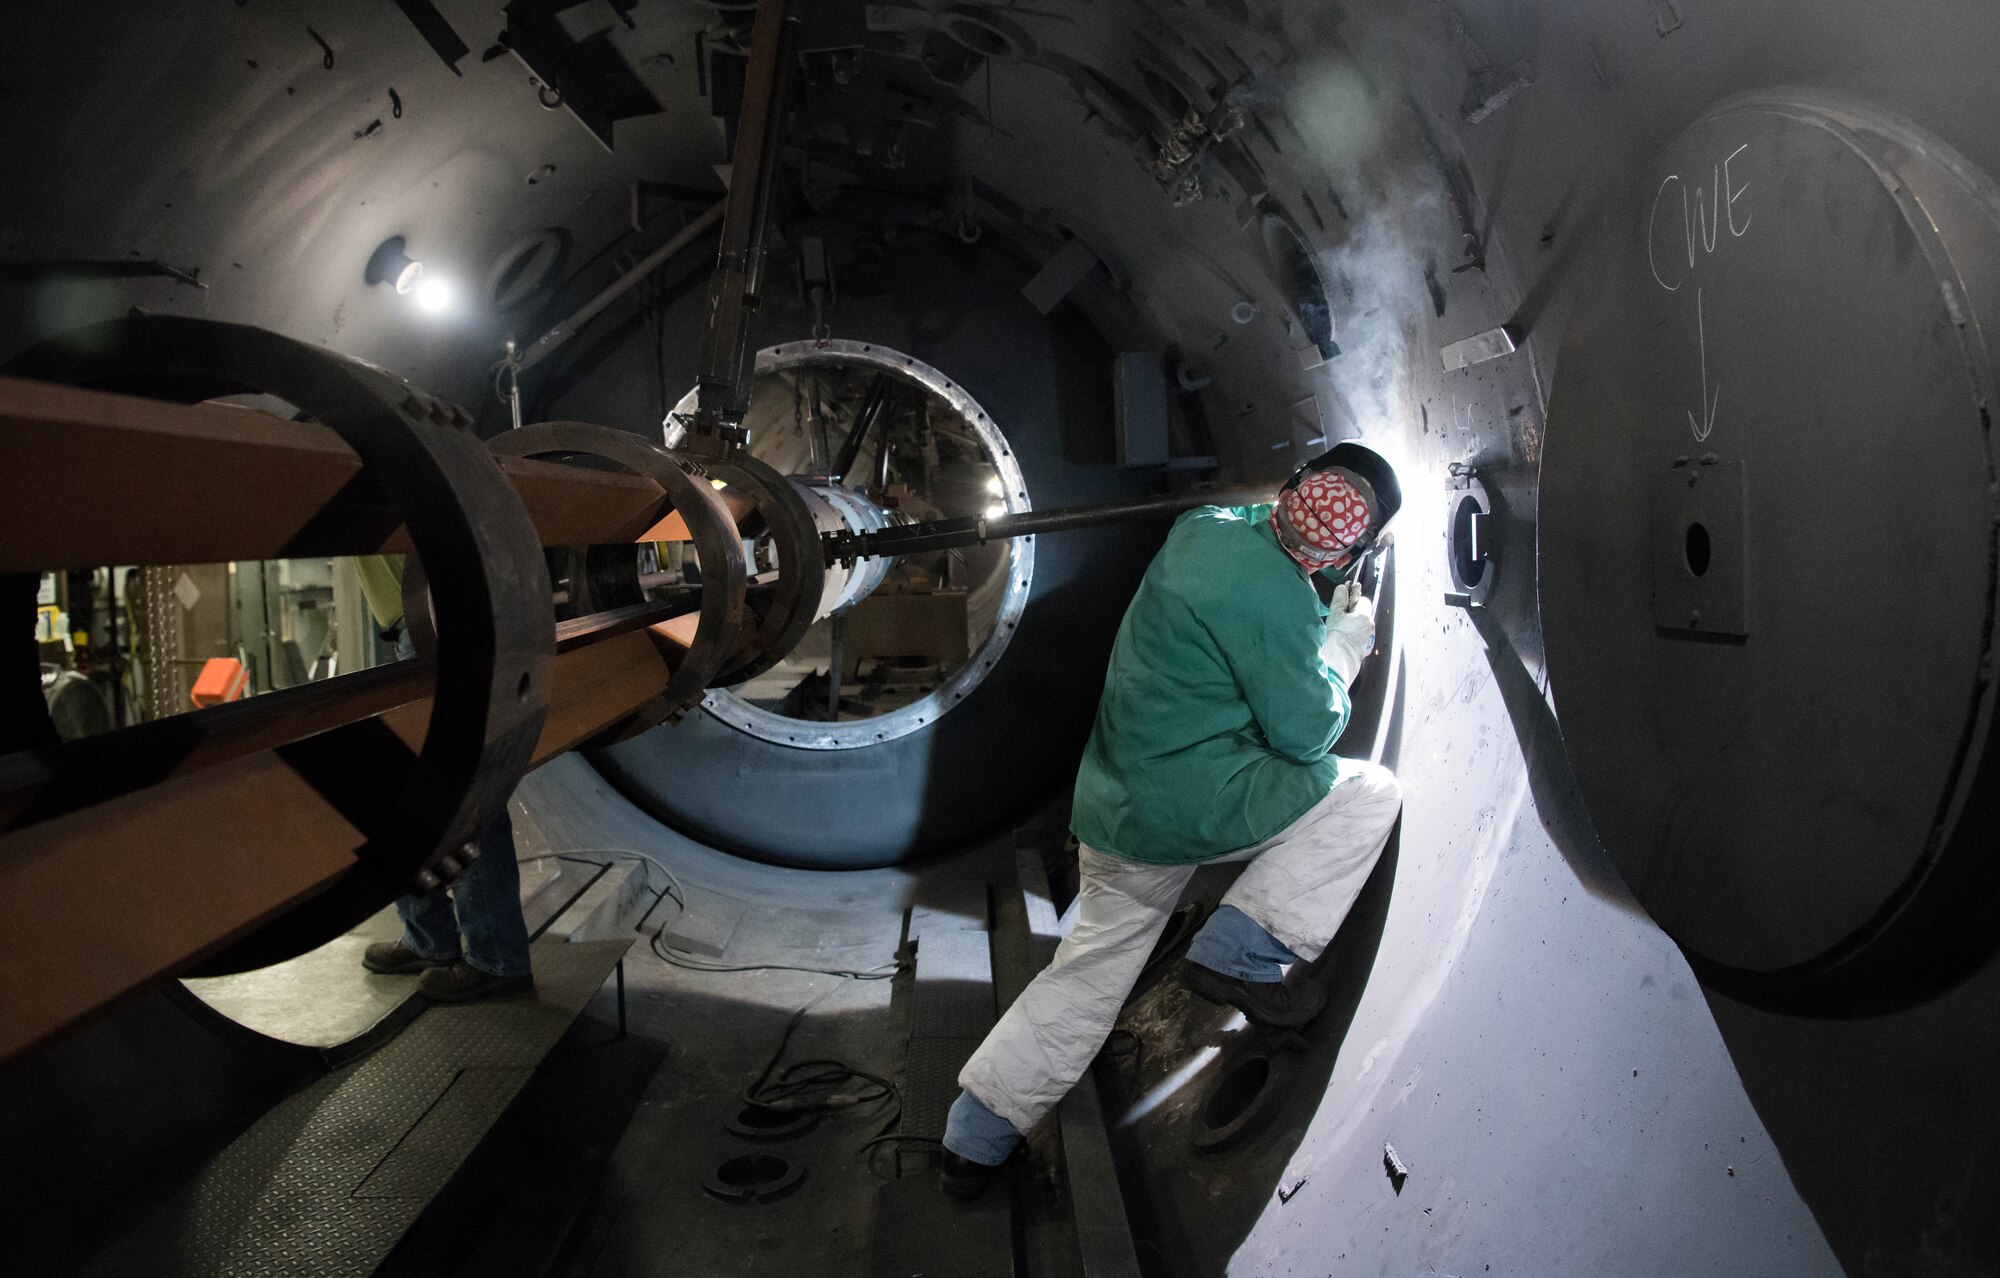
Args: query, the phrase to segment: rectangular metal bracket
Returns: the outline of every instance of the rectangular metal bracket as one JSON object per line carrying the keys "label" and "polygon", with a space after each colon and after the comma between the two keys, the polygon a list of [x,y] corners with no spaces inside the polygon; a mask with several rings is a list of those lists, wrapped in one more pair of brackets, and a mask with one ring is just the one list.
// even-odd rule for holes
{"label": "rectangular metal bracket", "polygon": [[1656,479],[1652,517],[1653,572],[1652,615],[1660,630],[1736,638],[1747,638],[1754,630],[1747,502],[1747,465],[1743,462],[1682,462]]}

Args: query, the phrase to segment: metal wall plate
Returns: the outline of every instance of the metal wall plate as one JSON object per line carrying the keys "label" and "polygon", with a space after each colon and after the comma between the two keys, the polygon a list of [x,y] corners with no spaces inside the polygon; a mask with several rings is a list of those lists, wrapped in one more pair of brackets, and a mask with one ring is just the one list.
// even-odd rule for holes
{"label": "metal wall plate", "polygon": [[1567,332],[1552,398],[1539,490],[1539,603],[1565,748],[1604,848],[1637,897],[1713,988],[1785,1010],[1852,1013],[1905,1003],[1946,986],[1988,959],[1995,937],[1979,916],[2000,901],[1992,834],[2000,800],[1993,671],[2000,638],[2000,480],[1990,409],[2000,357],[2000,187],[1942,140],[1870,103],[1789,87],[1726,100],[1679,133],[1607,208],[1583,296]]}
{"label": "metal wall plate", "polygon": [[1657,478],[1652,505],[1653,577],[1652,607],[1654,624],[1663,630],[1746,638],[1753,632],[1753,600],[1747,500],[1747,463],[1681,464]]}

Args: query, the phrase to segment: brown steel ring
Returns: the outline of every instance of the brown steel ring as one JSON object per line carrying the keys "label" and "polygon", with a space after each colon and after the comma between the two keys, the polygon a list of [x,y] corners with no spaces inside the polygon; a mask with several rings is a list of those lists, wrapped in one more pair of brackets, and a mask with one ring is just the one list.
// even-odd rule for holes
{"label": "brown steel ring", "polygon": [[[597,424],[567,421],[535,423],[493,438],[488,446],[497,453],[521,457],[587,456],[611,462],[658,484],[687,524],[697,550],[703,578],[701,604],[695,640],[672,673],[664,690],[597,739],[601,744],[635,735],[694,705],[737,650],[746,614],[746,564],[735,520],[703,468],[692,459],[628,432]],[[584,548],[571,550],[571,589],[580,607],[589,607]]]}
{"label": "brown steel ring", "polygon": [[380,486],[436,578],[433,602],[448,651],[437,664],[430,721],[421,750],[412,756],[376,719],[335,729],[289,748],[287,758],[363,832],[354,867],[319,893],[238,941],[197,970],[210,974],[261,966],[303,953],[344,932],[399,894],[449,876],[464,846],[497,817],[530,761],[545,719],[553,645],[546,566],[532,523],[503,472],[471,433],[469,417],[378,367],[257,328],[186,317],[138,316],[87,327],[32,348],[9,363],[8,373],[188,403],[251,391],[275,395],[336,432],[361,457],[366,481]]}
{"label": "brown steel ring", "polygon": [[765,672],[793,651],[814,622],[824,591],[825,567],[818,526],[790,480],[765,463],[741,452],[730,459],[705,462],[711,473],[749,498],[776,545],[781,572],[776,586],[751,607],[758,627],[743,643],[731,664],[712,681],[713,687],[733,686]]}

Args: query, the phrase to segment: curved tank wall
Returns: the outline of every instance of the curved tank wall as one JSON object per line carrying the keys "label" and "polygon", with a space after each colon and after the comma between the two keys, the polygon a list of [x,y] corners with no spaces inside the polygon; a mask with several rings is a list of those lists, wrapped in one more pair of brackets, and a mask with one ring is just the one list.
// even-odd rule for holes
{"label": "curved tank wall", "polygon": [[[1393,636],[1343,748],[1396,766],[1409,796],[1401,835],[1331,958],[1334,1010],[1306,1037],[1279,1120],[1262,1136],[1206,1162],[1187,1152],[1207,1084],[1227,1064],[1187,1037],[1188,1018],[1168,989],[1143,993],[1131,1022],[1149,1045],[1112,1108],[1137,1229],[1159,1273],[1989,1274],[1999,1267],[1995,1048],[2000,976],[1990,966],[1955,988],[1896,1015],[1814,1021],[1755,1010],[1704,990],[1673,945],[1633,903],[1598,844],[1563,755],[1534,603],[1537,469],[1570,306],[1591,285],[1577,272],[1607,196],[1671,135],[1726,95],[1784,83],[1852,93],[1923,123],[1990,173],[2000,173],[2000,11],[1958,0],[1103,1],[1033,23],[1040,50],[952,97],[970,109],[919,149],[907,191],[845,193],[830,213],[896,229],[834,315],[839,333],[901,345],[1055,434],[1004,424],[1021,448],[1088,473],[1071,487],[1029,476],[1037,504],[1109,494],[1134,481],[1109,467],[1101,436],[1069,461],[1059,424],[1106,410],[1103,382],[1086,375],[1111,350],[1167,350],[1193,381],[1209,380],[1182,404],[1190,451],[1212,447],[1231,473],[1278,476],[1317,443],[1359,436],[1402,464],[1407,502],[1393,556]],[[539,109],[512,60],[467,61],[458,81],[396,15],[352,17],[344,7],[136,5],[0,18],[11,181],[0,196],[0,333],[9,347],[131,305],[263,324],[375,360],[481,406],[498,424],[485,376],[502,336],[536,331],[525,317],[470,312],[432,325],[359,280],[372,247],[404,233],[416,252],[474,282],[518,238],[561,226],[575,279],[538,307],[543,324],[582,300],[610,273],[610,257],[659,237],[664,223],[633,229],[629,184],[641,177],[709,191],[721,155],[688,58],[652,66],[664,112],[626,123],[608,156],[563,115]],[[985,722],[930,763],[956,777],[1009,773],[1010,794],[919,848],[925,769],[894,765],[839,781],[857,807],[842,845],[944,851],[999,826],[1060,783],[1116,607],[1142,558],[1140,541],[1078,550],[1076,591],[1100,591],[1078,626],[1077,653],[1038,670],[1063,730],[1044,735],[1044,715]],[[659,375],[650,349],[665,333],[690,332],[700,290],[670,287],[651,333],[635,307],[533,387],[535,408],[648,431],[686,378]],[[1161,129],[1223,85],[1247,84],[1246,160],[1216,163],[1204,199],[1179,205],[1135,157],[1134,127]],[[1449,607],[1443,542],[1450,466],[1473,465],[1494,499],[1497,579],[1488,608]],[[1019,285],[1068,235],[1082,238],[1105,264],[1046,320],[1018,300]],[[622,748],[604,765],[636,797],[680,780],[645,744]],[[732,827],[727,812],[680,816],[718,841],[751,847],[820,812],[768,811],[761,831]],[[1445,345],[1507,324],[1522,347],[1515,355],[1445,372]],[[647,36],[678,49],[712,16],[703,5],[646,3]],[[970,177],[970,208],[988,230],[980,245],[951,247],[939,234]],[[741,773],[726,728],[698,724],[704,763]],[[774,306],[767,340],[796,335],[811,321],[804,307]],[[338,51],[334,71],[302,27],[310,20]],[[1333,360],[1314,343],[1315,316],[1330,318]]]}

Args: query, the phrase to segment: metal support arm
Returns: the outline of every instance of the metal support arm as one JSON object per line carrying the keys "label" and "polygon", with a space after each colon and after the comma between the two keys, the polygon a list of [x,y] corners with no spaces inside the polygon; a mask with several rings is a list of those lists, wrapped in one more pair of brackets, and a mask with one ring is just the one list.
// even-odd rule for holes
{"label": "metal support arm", "polygon": [[764,274],[765,244],[789,93],[797,25],[788,0],[761,0],[756,15],[732,158],[731,178],[717,264],[709,289],[707,317],[697,380],[698,407],[685,447],[707,456],[731,456],[748,440],[741,422],[748,409],[752,376],[749,319],[759,303]]}

